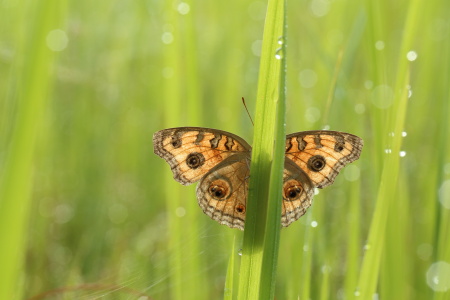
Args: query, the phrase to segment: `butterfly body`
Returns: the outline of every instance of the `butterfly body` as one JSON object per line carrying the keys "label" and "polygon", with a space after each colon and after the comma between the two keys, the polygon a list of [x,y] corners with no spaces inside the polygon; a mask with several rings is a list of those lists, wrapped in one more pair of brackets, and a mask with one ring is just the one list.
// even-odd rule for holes
{"label": "butterfly body", "polygon": [[[245,140],[231,133],[214,129],[195,127],[182,127],[160,130],[153,135],[154,152],[168,162],[174,175],[174,179],[184,185],[188,185],[200,180],[196,192],[199,205],[205,213],[213,219],[232,228],[244,229],[250,170],[251,147]],[[286,137],[285,166],[283,175],[282,208],[281,224],[286,227],[303,215],[311,204],[314,192],[314,187],[322,188],[332,184],[336,176],[344,166],[359,158],[363,143],[362,139],[351,134],[333,131],[307,131],[290,134]]]}

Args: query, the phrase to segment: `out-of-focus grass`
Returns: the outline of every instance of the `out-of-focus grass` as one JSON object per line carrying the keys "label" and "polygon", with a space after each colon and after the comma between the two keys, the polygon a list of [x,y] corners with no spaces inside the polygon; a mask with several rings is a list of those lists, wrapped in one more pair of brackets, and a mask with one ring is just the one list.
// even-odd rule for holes
{"label": "out-of-focus grass", "polygon": [[[151,137],[156,130],[176,126],[204,126],[230,131],[251,142],[252,127],[239,100],[244,96],[251,112],[254,111],[265,6],[265,1],[234,1],[225,2],[144,2],[72,1],[58,17],[63,20],[47,30],[61,29],[68,39],[67,46],[57,53],[57,63],[50,69],[51,59],[32,64],[16,65],[16,61],[32,59],[21,50],[18,41],[32,38],[47,43],[48,32],[40,33],[39,18],[20,17],[25,10],[43,17],[32,3],[0,2],[0,99],[0,179],[4,182],[11,164],[22,159],[34,177],[21,176],[1,191],[13,195],[28,191],[17,188],[21,183],[30,187],[30,203],[18,197],[0,199],[1,208],[8,201],[26,206],[28,227],[19,237],[27,241],[17,253],[23,253],[17,292],[27,298],[55,289],[61,289],[45,299],[91,297],[123,299],[145,294],[154,299],[176,299],[193,296],[208,299],[222,299],[233,235],[237,235],[235,252],[241,247],[241,233],[211,221],[197,206],[193,187],[182,187],[173,182],[167,164],[152,153]],[[445,285],[450,257],[448,240],[450,160],[448,153],[449,73],[450,5],[445,2],[376,1],[369,7],[367,2],[354,1],[293,1],[288,3],[287,96],[287,132],[326,128],[350,132],[363,137],[365,144],[360,160],[345,168],[332,186],[316,194],[312,209],[296,223],[281,231],[275,298],[349,299],[363,293],[365,283],[381,298],[442,299],[448,298],[449,287]],[[29,119],[36,131],[36,141],[28,140],[12,160],[8,152],[18,137],[13,129],[28,104],[39,100],[45,93],[19,99],[34,82],[53,83],[43,102],[47,103],[43,116],[37,109]],[[373,244],[367,243],[375,210],[381,202],[389,204],[385,234]],[[362,264],[379,245],[379,274],[366,282]],[[410,77],[405,109],[399,109],[405,73],[406,66]],[[384,165],[391,159],[398,161],[398,171],[382,173]],[[4,217],[1,230],[13,234],[17,228]],[[37,74],[38,81],[21,81],[22,74]],[[13,273],[2,269],[1,289]],[[419,15],[408,22],[408,14],[415,5]],[[404,128],[392,126],[404,113]],[[2,255],[13,249],[11,244],[2,243]],[[388,190],[380,193],[386,180],[390,182]],[[335,89],[330,102],[328,97],[334,81]],[[0,211],[0,215],[14,214],[9,209]],[[33,153],[30,161],[20,151]],[[436,273],[434,263],[442,266]],[[31,55],[38,49],[29,48]]]}

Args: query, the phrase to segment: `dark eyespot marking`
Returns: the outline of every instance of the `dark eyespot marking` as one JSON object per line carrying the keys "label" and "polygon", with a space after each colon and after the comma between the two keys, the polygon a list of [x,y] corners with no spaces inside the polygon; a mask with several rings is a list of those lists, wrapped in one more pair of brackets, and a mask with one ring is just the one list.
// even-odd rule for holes
{"label": "dark eyespot marking", "polygon": [[307,167],[311,170],[315,172],[319,172],[320,171],[325,167],[326,163],[325,159],[323,156],[319,155],[315,155],[310,158],[307,163]]}
{"label": "dark eyespot marking", "polygon": [[241,214],[245,213],[246,209],[245,205],[244,205],[240,203],[235,206],[235,210],[236,212]]}
{"label": "dark eyespot marking", "polygon": [[208,192],[213,199],[220,201],[224,200],[229,197],[230,191],[229,185],[226,181],[219,179],[212,182],[209,187]]}
{"label": "dark eyespot marking", "polygon": [[334,147],[334,149],[336,152],[340,152],[344,150],[345,148],[345,141],[344,137],[340,135],[336,135],[335,137],[336,143]]}
{"label": "dark eyespot marking", "polygon": [[304,190],[300,182],[296,180],[290,180],[284,183],[283,192],[283,198],[288,201],[294,201],[300,198]]}
{"label": "dark eyespot marking", "polygon": [[340,143],[336,143],[334,149],[336,152],[340,152],[344,150],[345,146],[344,148],[344,144]]}
{"label": "dark eyespot marking", "polygon": [[187,166],[192,169],[196,169],[200,167],[204,164],[205,160],[203,154],[196,152],[192,152],[194,153],[191,153],[187,156],[186,161]]}
{"label": "dark eyespot marking", "polygon": [[175,148],[180,148],[182,145],[181,135],[178,133],[174,133],[172,136],[171,141],[171,145]]}

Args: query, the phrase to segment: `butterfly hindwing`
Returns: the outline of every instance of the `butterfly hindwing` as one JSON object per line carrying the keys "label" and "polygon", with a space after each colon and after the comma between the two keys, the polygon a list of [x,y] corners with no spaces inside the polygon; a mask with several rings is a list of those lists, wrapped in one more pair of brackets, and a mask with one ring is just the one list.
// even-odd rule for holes
{"label": "butterfly hindwing", "polygon": [[202,178],[197,187],[196,192],[199,205],[206,214],[221,224],[227,225],[231,228],[237,228],[244,231],[245,216],[247,204],[248,186],[250,171],[250,153],[241,153],[229,157],[212,169]]}

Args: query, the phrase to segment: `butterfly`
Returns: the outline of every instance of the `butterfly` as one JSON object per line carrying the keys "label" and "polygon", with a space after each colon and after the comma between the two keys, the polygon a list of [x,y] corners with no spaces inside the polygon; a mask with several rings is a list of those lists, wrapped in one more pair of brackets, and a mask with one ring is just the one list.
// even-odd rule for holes
{"label": "butterfly", "polygon": [[[245,140],[231,133],[215,129],[196,127],[181,127],[165,129],[157,132],[153,135],[154,153],[167,161],[173,173],[175,180],[184,185],[189,185],[199,180],[196,190],[197,201],[204,213],[221,224],[227,225],[231,228],[244,229],[250,170],[251,147]],[[293,133],[286,136],[285,155],[285,164],[283,176],[281,225],[286,227],[302,216],[311,205],[314,193],[314,188],[323,188],[332,184],[339,172],[343,167],[359,158],[363,145],[363,140],[355,135],[343,132],[319,130]]]}

